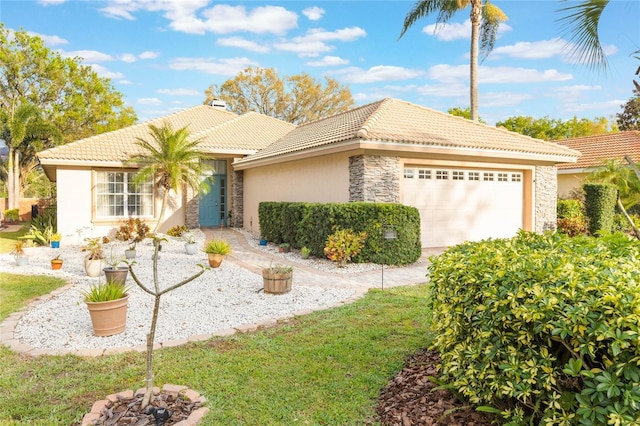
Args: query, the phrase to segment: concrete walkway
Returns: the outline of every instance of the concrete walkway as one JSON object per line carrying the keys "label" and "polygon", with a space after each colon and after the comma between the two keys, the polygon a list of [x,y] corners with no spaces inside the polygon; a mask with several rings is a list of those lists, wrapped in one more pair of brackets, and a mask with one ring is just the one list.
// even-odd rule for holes
{"label": "concrete walkway", "polygon": [[[356,298],[364,295],[369,288],[385,288],[425,283],[429,256],[439,253],[443,250],[434,249],[424,250],[420,259],[413,265],[402,267],[387,266],[374,271],[351,273],[331,273],[296,262],[289,261],[277,254],[251,246],[242,233],[228,228],[202,228],[207,239],[216,238],[228,240],[232,247],[232,253],[225,258],[225,262],[232,262],[260,275],[262,268],[276,263],[294,266],[294,284],[313,286],[351,288],[356,290]],[[26,307],[8,316],[0,325],[0,344],[6,345],[15,351],[33,356],[44,355],[60,355],[71,353],[81,356],[99,356],[129,351],[146,351],[146,346],[127,347],[107,349],[90,349],[70,350],[34,348],[14,339],[14,330],[21,317],[29,308]],[[191,341],[205,340],[218,336],[227,336],[239,332],[253,331],[259,328],[277,324],[278,318],[256,324],[248,324],[207,335],[190,336],[189,338],[157,343],[160,347],[169,347],[181,345]],[[47,299],[47,296],[35,300],[31,306]],[[67,290],[65,286],[55,290],[52,294]],[[295,313],[302,316],[313,311]]]}

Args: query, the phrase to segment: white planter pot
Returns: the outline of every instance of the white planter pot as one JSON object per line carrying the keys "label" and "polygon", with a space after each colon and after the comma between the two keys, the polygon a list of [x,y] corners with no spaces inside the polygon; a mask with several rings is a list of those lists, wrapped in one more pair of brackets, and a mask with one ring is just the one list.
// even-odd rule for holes
{"label": "white planter pot", "polygon": [[187,254],[192,255],[196,254],[198,249],[197,248],[197,243],[186,243],[185,245],[185,249]]}

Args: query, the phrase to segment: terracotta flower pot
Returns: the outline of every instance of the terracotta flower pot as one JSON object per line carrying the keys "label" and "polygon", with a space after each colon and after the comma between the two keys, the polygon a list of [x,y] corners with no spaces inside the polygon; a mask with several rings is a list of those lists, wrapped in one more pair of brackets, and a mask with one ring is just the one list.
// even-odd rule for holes
{"label": "terracotta flower pot", "polygon": [[53,270],[58,270],[62,268],[63,264],[63,260],[59,259],[54,259],[52,260],[51,261],[51,266]]}
{"label": "terracotta flower pot", "polygon": [[223,258],[224,260],[224,255],[218,254],[208,253],[208,256],[209,264],[212,268],[216,268],[219,267],[222,262]]}
{"label": "terracotta flower pot", "polygon": [[103,302],[85,302],[89,311],[94,331],[94,335],[99,336],[108,336],[120,333],[124,331],[126,326],[126,319],[129,294],[124,297],[116,300]]}

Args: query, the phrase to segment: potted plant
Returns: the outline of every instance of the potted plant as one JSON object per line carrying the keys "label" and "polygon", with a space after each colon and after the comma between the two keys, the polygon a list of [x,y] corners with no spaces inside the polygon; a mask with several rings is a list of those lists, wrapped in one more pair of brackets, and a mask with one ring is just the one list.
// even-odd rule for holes
{"label": "potted plant", "polygon": [[267,244],[267,239],[263,237],[261,237],[259,241],[259,245],[262,246],[266,246]]}
{"label": "potted plant", "polygon": [[231,251],[231,246],[226,240],[218,239],[214,239],[206,242],[205,243],[203,250],[208,256],[209,261],[209,265],[214,268],[219,267],[225,255],[229,254]]}
{"label": "potted plant", "polygon": [[63,260],[61,259],[59,254],[52,259],[51,260],[51,266],[53,270],[58,270],[62,268],[63,264]]}
{"label": "potted plant", "polygon": [[103,269],[107,282],[113,282],[121,285],[125,284],[128,273],[128,266],[118,266],[125,260],[121,257],[113,254],[113,248],[111,254],[106,260],[108,266]]}
{"label": "potted plant", "polygon": [[182,234],[182,237],[185,242],[185,249],[187,254],[192,255],[196,254],[197,252],[197,244],[195,236],[192,232],[186,232]]}
{"label": "potted plant", "polygon": [[85,238],[85,246],[83,246],[82,251],[87,251],[88,253],[84,259],[84,264],[85,270],[88,276],[93,277],[99,276],[103,268],[105,256],[103,250],[102,241],[100,237],[96,237],[92,238]]}
{"label": "potted plant", "polygon": [[293,267],[285,265],[277,264],[262,269],[264,289],[265,293],[280,294],[289,292],[291,288],[293,271]]}
{"label": "potted plant", "polygon": [[122,224],[121,224],[114,237],[118,240],[128,242],[129,246],[125,253],[125,257],[128,259],[134,259],[136,254],[135,248],[137,243],[141,242],[144,238],[148,236],[150,230],[149,226],[140,219],[131,217]]}
{"label": "potted plant", "polygon": [[310,255],[311,251],[311,249],[305,246],[301,248],[301,255],[302,259],[308,259]]}
{"label": "potted plant", "polygon": [[52,248],[58,248],[60,247],[61,235],[60,233],[53,233],[50,238],[50,244]]}
{"label": "potted plant", "polygon": [[83,292],[83,297],[90,314],[95,336],[108,336],[120,333],[124,331],[126,324],[126,317],[129,297],[128,288],[116,281],[107,279],[106,282],[93,285],[87,290]]}
{"label": "potted plant", "polygon": [[281,252],[288,253],[290,250],[290,245],[291,244],[284,242],[279,245],[279,252]]}
{"label": "potted plant", "polygon": [[16,265],[20,266],[29,265],[29,258],[24,249],[25,247],[25,242],[22,240],[16,240],[14,247],[10,254],[14,255]]}

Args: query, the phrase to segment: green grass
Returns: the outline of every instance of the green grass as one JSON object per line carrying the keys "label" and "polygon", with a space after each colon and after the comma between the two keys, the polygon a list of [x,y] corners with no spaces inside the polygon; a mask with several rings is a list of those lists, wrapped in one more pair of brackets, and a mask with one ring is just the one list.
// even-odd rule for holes
{"label": "green grass", "polygon": [[[169,383],[189,386],[206,396],[210,410],[201,425],[355,425],[374,424],[376,399],[380,391],[404,364],[406,356],[429,344],[429,314],[424,305],[429,292],[426,285],[372,291],[363,298],[349,305],[292,319],[273,328],[156,351],[154,355],[155,386]],[[144,353],[128,353],[96,358],[82,358],[70,355],[33,357],[18,354],[0,346],[0,363],[3,367],[0,379],[0,424],[63,425],[78,423],[89,410],[93,402],[115,392],[143,387]]]}
{"label": "green grass", "polygon": [[20,237],[27,234],[30,228],[30,222],[25,222],[22,226],[18,231],[12,232],[0,232],[0,253],[8,253],[12,251],[16,240]]}
{"label": "green grass", "polygon": [[16,275],[5,273],[0,273],[0,321],[4,320],[8,315],[27,305],[31,299],[47,293],[66,284],[63,279],[49,277]]}

